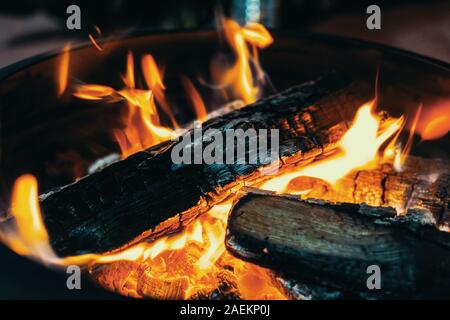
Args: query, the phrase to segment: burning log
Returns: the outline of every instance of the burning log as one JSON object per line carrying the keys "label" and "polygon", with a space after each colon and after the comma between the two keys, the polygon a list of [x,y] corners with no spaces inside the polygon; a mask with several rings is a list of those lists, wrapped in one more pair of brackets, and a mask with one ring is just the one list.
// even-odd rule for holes
{"label": "burning log", "polygon": [[196,292],[191,296],[189,298],[193,300],[240,300],[241,298],[238,288],[235,277],[232,271],[224,269],[217,274],[218,284],[216,288],[203,288],[194,291]]}
{"label": "burning log", "polygon": [[282,274],[273,273],[273,282],[276,287],[280,289],[280,291],[284,293],[286,297],[292,300],[332,300],[355,299],[355,296],[349,295],[338,290],[327,287],[322,285],[312,284],[306,284],[301,282],[297,279],[288,278]]}
{"label": "burning log", "polygon": [[[72,184],[43,196],[41,202],[45,224],[55,251],[62,256],[91,252],[103,252],[119,248],[125,244],[130,244],[147,237],[151,239],[178,229],[215,204],[223,200],[243,185],[256,183],[268,177],[261,169],[271,167],[266,159],[258,159],[257,164],[222,164],[174,165],[171,156],[172,149],[177,145],[177,141],[167,141],[115,163],[101,171],[86,177]],[[352,119],[356,109],[370,96],[370,89],[362,85],[352,84],[340,75],[333,74],[291,89],[220,117],[204,122],[202,130],[215,129],[222,131],[229,129],[279,129],[281,165],[280,170],[307,163],[334,150],[338,141],[347,128],[347,120]]]}
{"label": "burning log", "polygon": [[103,287],[126,296],[147,298],[164,300],[165,299],[184,299],[186,290],[189,283],[188,277],[180,277],[166,280],[155,277],[151,275],[150,268],[143,264],[132,261],[120,261],[112,264],[104,265],[99,266],[92,270],[90,275],[97,283]]}
{"label": "burning log", "polygon": [[400,213],[406,212],[407,208],[420,207],[430,211],[440,227],[448,227],[450,220],[448,203],[450,180],[450,161],[443,159],[429,159],[413,156],[409,156],[399,173],[390,163],[382,164],[375,169],[356,171],[340,179],[334,187],[330,188],[330,186],[321,180],[307,177],[300,177],[293,180],[288,187],[291,192],[309,190],[304,196],[308,198],[316,198],[336,202],[365,203],[372,206],[389,206],[394,208]]}
{"label": "burning log", "polygon": [[[249,185],[260,182],[269,177],[261,170],[270,166],[266,159],[258,159],[257,164],[222,164],[175,165],[171,159],[171,152],[177,141],[168,141],[134,154],[72,184],[42,196],[41,201],[45,224],[53,247],[60,256],[73,255],[89,252],[103,252],[120,248],[125,244],[129,245],[145,238],[152,239],[177,230],[218,202],[222,201],[245,184]],[[341,75],[332,74],[287,90],[243,108],[204,123],[202,130],[217,129],[222,132],[226,129],[279,129],[280,171],[308,163],[333,151],[340,138],[347,129],[347,121],[352,119],[358,107],[371,96],[369,86],[351,83]]]}
{"label": "burning log", "polygon": [[[363,298],[426,298],[447,296],[450,292],[450,234],[437,230],[433,216],[425,209],[410,209],[405,216],[396,216],[396,211],[388,207],[372,207],[365,204],[337,203],[316,200],[304,201],[295,196],[283,196],[264,191],[248,191],[234,206],[229,218],[226,242],[227,249],[236,256],[282,273],[301,282],[315,286],[322,286]],[[380,289],[368,289],[371,266],[375,265],[380,271]]]}
{"label": "burning log", "polygon": [[158,271],[153,270],[152,265],[146,262],[130,261],[122,261],[124,260],[106,264],[94,266],[89,270],[89,277],[97,284],[113,292],[119,293],[125,296],[163,300],[179,300],[188,298],[194,300],[236,300],[241,298],[235,276],[232,270],[221,268],[215,275],[215,280],[208,285],[201,285],[190,287],[189,275],[162,277]]}

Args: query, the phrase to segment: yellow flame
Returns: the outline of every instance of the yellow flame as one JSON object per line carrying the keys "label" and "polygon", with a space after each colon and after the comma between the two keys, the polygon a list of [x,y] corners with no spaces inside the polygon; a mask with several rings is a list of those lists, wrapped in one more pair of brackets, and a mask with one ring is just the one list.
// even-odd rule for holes
{"label": "yellow flame", "polygon": [[45,256],[49,253],[48,238],[47,232],[43,225],[42,218],[39,207],[37,186],[37,182],[34,176],[27,174],[18,178],[14,184],[11,205],[11,213],[14,219],[15,229],[3,229],[1,233],[2,238],[12,250],[22,255],[29,255],[35,257]]}
{"label": "yellow flame", "polygon": [[[117,252],[98,254],[89,254],[59,258],[52,250],[39,207],[37,181],[32,175],[26,175],[17,179],[13,191],[11,215],[14,220],[14,225],[0,224],[0,237],[12,250],[50,264],[61,266],[75,264],[89,267],[96,264],[107,264],[122,260],[144,262],[149,265],[153,276],[164,280],[188,276],[190,285],[186,292],[188,297],[200,287],[214,287],[214,274],[222,270],[224,265],[231,266],[238,283],[239,290],[245,299],[281,299],[285,298],[273,284],[270,274],[267,270],[234,258],[226,251],[224,241],[228,215],[232,205],[231,201],[217,204],[178,233],[149,242],[144,241]],[[103,100],[112,97],[122,99],[128,103],[124,129],[115,132],[124,156],[170,138],[173,130],[160,124],[158,107],[162,107],[176,129],[177,124],[166,98],[162,75],[152,55],[147,54],[142,57],[141,68],[147,89],[137,88],[141,79],[136,77],[133,54],[129,52],[127,56],[126,70],[123,79],[125,87],[119,90],[103,85],[91,84],[79,86],[73,94],[77,98],[91,100]],[[338,153],[328,158],[274,178],[263,184],[262,188],[278,191],[290,191],[287,184],[297,177],[314,177],[333,184],[339,179],[354,170],[375,166],[382,145],[401,130],[404,124],[403,117],[396,119],[385,119],[373,114],[374,100],[365,104],[359,109],[351,126],[339,143]],[[255,101],[260,93],[258,81],[262,76],[257,49],[266,47],[274,41],[269,33],[261,24],[252,24],[242,27],[227,18],[224,22],[224,31],[228,41],[236,56],[234,66],[220,75],[220,83],[231,86],[233,94],[248,103]],[[182,82],[200,120],[205,119],[207,114],[205,105],[198,92],[186,77]],[[422,138],[435,134],[435,125],[430,120],[425,128],[420,127],[420,120],[417,126]],[[400,165],[403,158],[398,158],[399,148],[391,142],[384,152],[385,156],[397,157]],[[294,192],[301,195],[310,192],[314,185],[303,183],[303,189]],[[408,145],[402,152],[404,158],[407,153]],[[438,119],[445,116],[440,109]],[[440,128],[442,120],[437,120]],[[413,122],[417,123],[418,114]]]}
{"label": "yellow flame", "polygon": [[242,33],[245,40],[251,44],[256,46],[259,48],[265,48],[273,43],[273,38],[269,32],[262,24],[256,23],[251,23],[242,28]]}
{"label": "yellow flame", "polygon": [[90,34],[88,36],[90,40],[95,47],[98,51],[103,51],[102,47],[98,44],[94,37]]}
{"label": "yellow flame", "polygon": [[[134,68],[134,60],[131,51],[127,56],[127,64],[126,73],[123,78],[126,88],[118,92],[121,96],[125,98],[128,103],[128,111],[125,130],[114,133],[118,141],[122,151],[122,156],[126,157],[131,154],[171,138],[173,130],[159,125],[159,117],[154,100],[154,95],[151,90],[135,89],[136,82]],[[163,89],[162,82],[155,81],[151,83],[158,93],[158,88]],[[156,64],[152,70],[157,73]],[[154,77],[158,78],[159,74]]]}
{"label": "yellow flame", "polygon": [[90,100],[101,100],[106,97],[109,96],[113,95],[116,91],[112,88],[107,86],[92,84],[89,84],[85,85],[81,85],[76,88],[74,93],[72,94],[76,97],[81,99]]}
{"label": "yellow flame", "polygon": [[[127,102],[127,111],[124,118],[125,126],[124,130],[115,130],[114,135],[119,145],[123,158],[131,154],[172,138],[173,130],[167,127],[161,126],[158,112],[154,100],[154,94],[152,90],[140,89],[136,89],[136,82],[135,69],[133,54],[128,52],[126,62],[126,73],[121,77],[126,87],[118,91],[111,87],[97,84],[90,84],[78,86],[73,94],[77,98],[89,100],[102,100],[109,97],[120,97]],[[160,80],[156,65],[150,70],[158,74],[153,78],[151,85],[157,91],[164,88]]]}
{"label": "yellow flame", "polygon": [[152,55],[147,54],[142,57],[141,64],[144,78],[148,87],[154,94],[157,101],[161,106],[163,110],[169,118],[174,128],[180,128],[175,118],[164,93],[165,87],[162,80],[161,74],[155,61]]}
{"label": "yellow flame", "polygon": [[410,152],[412,147],[414,136],[416,130],[417,124],[420,118],[420,116],[422,109],[422,105],[420,105],[413,120],[410,128],[409,131],[408,139],[406,143],[404,148],[400,151],[399,149],[396,149],[394,161],[393,165],[395,170],[399,172],[403,170],[403,166],[406,160],[406,159]]}
{"label": "yellow flame", "polygon": [[272,179],[261,185],[262,189],[281,192],[286,191],[286,188],[291,180],[303,176],[318,178],[333,184],[339,179],[352,171],[373,165],[377,157],[378,151],[381,145],[402,127],[403,118],[396,119],[379,133],[381,119],[372,113],[374,100],[363,105],[358,111],[352,125],[339,142],[338,154],[321,161],[318,161],[306,167],[300,168]]}
{"label": "yellow flame", "polygon": [[[225,260],[228,265],[234,266],[238,284],[244,298],[251,299],[282,299],[286,298],[271,283],[271,277],[266,270],[239,260],[226,253],[224,242],[226,226],[226,218],[231,207],[231,201],[214,206],[210,211],[186,227],[183,232],[170,236],[163,237],[151,243],[141,242],[117,253],[103,254],[87,254],[62,258],[57,257],[50,246],[48,237],[39,207],[37,181],[32,175],[25,175],[18,178],[13,189],[12,206],[12,215],[15,220],[14,227],[7,228],[0,224],[0,239],[18,254],[25,255],[54,266],[62,266],[73,265],[86,266],[112,263],[118,261],[145,261],[153,272],[152,276],[168,279],[189,276],[190,286],[186,289],[187,297],[195,292],[199,287],[212,288],[217,284],[213,273],[221,270],[219,260]],[[264,292],[259,293],[254,291],[255,286],[264,288]],[[169,263],[175,268],[166,268]],[[195,261],[188,259],[190,254]]]}
{"label": "yellow flame", "polygon": [[[190,285],[186,292],[187,297],[196,292],[199,286],[214,287],[215,273],[222,269],[223,263],[232,266],[238,283],[239,289],[245,299],[259,299],[264,298],[281,299],[286,298],[272,284],[270,274],[264,269],[234,258],[226,252],[224,242],[228,214],[232,205],[231,201],[216,205],[178,234],[163,237],[151,243],[142,242],[116,253],[102,254],[90,254],[61,258],[56,257],[50,247],[39,209],[37,198],[37,182],[32,176],[18,179],[13,198],[13,214],[17,222],[17,231],[6,235],[2,233],[2,239],[14,250],[21,254],[35,256],[37,251],[40,259],[47,263],[58,265],[78,264],[86,266],[111,263],[121,260],[145,262],[154,272],[153,276],[168,279],[189,276]],[[383,120],[372,113],[373,101],[363,105],[358,111],[352,125],[339,143],[339,153],[327,159],[312,164],[306,167],[272,179],[262,187],[283,191],[292,179],[301,176],[316,177],[332,183],[352,170],[368,166],[376,159],[379,149],[384,142],[395,134],[403,125],[403,118]],[[148,113],[153,109],[146,98],[143,103],[139,101],[140,97],[132,95],[138,92],[144,95],[152,94],[147,90],[128,89],[120,95],[131,95],[126,99]],[[177,266],[172,269],[166,266]],[[9,235],[16,234],[15,238]]]}
{"label": "yellow flame", "polygon": [[256,101],[260,94],[260,90],[253,77],[251,65],[251,57],[249,45],[253,47],[254,57],[253,64],[259,74],[261,69],[257,57],[257,52],[256,48],[265,48],[273,42],[273,38],[264,26],[256,23],[243,27],[231,19],[223,19],[223,29],[227,40],[236,55],[236,60],[234,65],[223,73],[215,76],[219,79],[219,83],[230,86],[235,96],[242,99],[247,104]]}
{"label": "yellow flame", "polygon": [[173,130],[159,125],[159,119],[154,102],[152,92],[148,90],[130,89],[125,89],[117,92],[128,101],[128,108],[127,125],[123,130],[114,132],[117,140],[118,140],[124,157],[166,140],[169,140],[172,136]]}

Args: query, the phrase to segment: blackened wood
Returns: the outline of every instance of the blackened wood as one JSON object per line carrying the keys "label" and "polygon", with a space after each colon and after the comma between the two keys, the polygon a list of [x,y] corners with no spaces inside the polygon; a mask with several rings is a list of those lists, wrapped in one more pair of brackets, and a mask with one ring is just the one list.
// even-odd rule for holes
{"label": "blackened wood", "polygon": [[[362,298],[447,298],[450,293],[450,233],[438,231],[432,214],[422,209],[412,209],[404,216],[397,217],[394,208],[368,206],[364,204],[332,203],[321,200],[310,201],[301,200],[297,197],[277,195],[262,191],[249,191],[235,204],[229,217],[226,241],[227,249],[234,255],[240,258],[280,272],[303,283],[325,287]],[[377,265],[381,271],[381,289],[369,289],[367,283],[370,275],[367,271],[370,265]]]}
{"label": "blackened wood", "polygon": [[[90,252],[103,252],[120,248],[147,237],[151,239],[178,229],[212,206],[242,187],[244,183],[250,185],[266,178],[260,169],[269,164],[259,160],[257,164],[174,165],[171,159],[171,150],[177,142],[169,141],[133,155],[61,189],[41,197],[41,206],[53,248],[59,255],[64,256]],[[358,107],[373,96],[369,85],[355,84],[338,74],[334,73],[290,89],[215,119],[210,120],[203,124],[203,130],[214,128],[221,130],[243,128],[268,129],[275,128],[280,130],[280,150],[281,158],[280,171],[307,163],[334,150],[337,142],[346,130]]]}
{"label": "blackened wood", "polygon": [[285,276],[281,273],[273,274],[273,282],[288,299],[293,300],[332,300],[355,299],[355,296],[350,295],[343,292],[339,290],[330,288],[323,285],[313,284],[306,284],[305,282],[301,282],[297,279],[291,278]]}
{"label": "blackened wood", "polygon": [[450,224],[449,202],[450,188],[450,161],[446,159],[434,159],[409,156],[400,171],[396,171],[391,163],[379,164],[376,169],[358,170],[347,175],[339,180],[334,187],[330,187],[324,181],[307,177],[299,177],[290,183],[289,188],[293,191],[312,190],[302,196],[304,198],[316,198],[336,202],[365,203],[372,206],[389,206],[395,208],[399,213],[403,213],[409,208],[417,207],[427,209],[431,212],[441,228],[448,228]]}

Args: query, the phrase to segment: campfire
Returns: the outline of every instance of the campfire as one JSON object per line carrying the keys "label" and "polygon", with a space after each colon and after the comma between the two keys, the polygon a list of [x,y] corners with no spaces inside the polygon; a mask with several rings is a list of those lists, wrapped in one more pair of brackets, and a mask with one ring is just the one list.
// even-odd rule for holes
{"label": "campfire", "polygon": [[[93,161],[88,172],[74,177],[73,183],[41,193],[39,180],[32,174],[21,175],[14,183],[10,208],[0,227],[0,240],[14,251],[56,269],[78,264],[92,281],[109,290],[130,297],[160,299],[296,299],[423,297],[441,295],[450,291],[448,280],[450,261],[448,226],[448,159],[426,158],[410,154],[418,138],[422,141],[438,140],[448,134],[448,101],[443,100],[430,105],[416,104],[413,110],[395,115],[385,112],[377,76],[371,88],[339,70],[329,70],[320,76],[280,92],[275,92],[259,54],[274,43],[274,38],[265,27],[256,23],[242,27],[230,19],[222,19],[219,30],[222,49],[211,61],[209,74],[195,77],[179,74],[178,78],[191,119],[180,115],[166,83],[165,68],[151,53],[126,52],[117,71],[119,82],[89,82],[71,76],[71,47],[67,46],[59,56],[55,97],[63,102],[68,100],[109,112],[117,108],[117,124],[107,132],[121,152]],[[205,136],[195,139],[195,132],[200,127],[201,134],[211,129],[224,134],[228,129],[265,130],[267,143],[274,147],[274,128],[279,141],[277,158],[246,148],[242,163],[236,161],[239,156],[233,153],[234,163],[196,162],[195,145],[200,145],[204,156],[210,141]],[[181,138],[188,133],[194,135],[189,152],[190,164],[175,164],[170,157]],[[367,267],[376,264],[382,268],[384,291],[370,291],[366,289]],[[108,54],[107,43],[99,43],[90,35],[91,45],[98,55]],[[258,140],[256,151],[262,151],[262,142]],[[230,151],[222,146],[213,153]],[[247,147],[252,143],[243,138]]]}

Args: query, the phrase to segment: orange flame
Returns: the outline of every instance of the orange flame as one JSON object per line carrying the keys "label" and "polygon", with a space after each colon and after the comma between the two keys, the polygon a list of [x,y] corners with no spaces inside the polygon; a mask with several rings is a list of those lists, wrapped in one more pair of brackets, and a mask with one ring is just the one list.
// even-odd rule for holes
{"label": "orange flame", "polygon": [[76,97],[81,99],[90,100],[101,100],[106,97],[109,96],[113,95],[116,91],[112,88],[107,86],[92,84],[89,84],[85,85],[81,85],[77,87],[75,92],[72,94]]}
{"label": "orange flame", "polygon": [[[15,232],[1,233],[3,241],[20,254],[36,256],[36,251],[40,259],[44,262],[62,266],[72,264],[89,266],[99,264],[107,264],[122,260],[145,262],[149,266],[153,277],[165,279],[189,278],[189,284],[184,296],[189,298],[201,288],[214,288],[217,281],[214,275],[223,269],[223,265],[232,266],[240,292],[245,299],[285,299],[284,295],[273,285],[270,274],[264,269],[234,258],[226,252],[224,241],[227,219],[231,206],[231,201],[216,205],[178,234],[163,237],[151,243],[142,242],[116,253],[102,254],[90,254],[61,258],[56,257],[48,242],[48,238],[40,213],[37,198],[37,187],[35,179],[29,175],[18,179],[13,196],[13,214],[17,222]],[[372,113],[373,100],[360,107],[351,126],[339,143],[339,153],[329,158],[272,179],[264,184],[263,188],[284,192],[290,180],[300,176],[316,177],[332,183],[353,170],[373,165],[377,159],[380,147],[403,127],[403,118],[393,119],[384,119]],[[145,110],[147,119],[154,108],[151,102],[151,91],[127,88],[116,93],[125,97],[131,106],[137,106],[135,110]],[[133,81],[129,75],[128,83],[132,85]]]}
{"label": "orange flame", "polygon": [[11,205],[11,224],[4,223],[0,225],[0,239],[12,250],[20,255],[24,255],[44,263],[49,263],[54,261],[56,257],[49,243],[48,235],[43,222],[38,201],[38,188],[37,181],[34,176],[27,174],[18,178],[14,183]]}
{"label": "orange flame", "polygon": [[393,165],[396,171],[402,171],[402,169],[407,157],[411,150],[415,133],[419,133],[423,141],[428,140],[438,139],[447,134],[450,128],[448,112],[450,112],[450,104],[441,101],[431,107],[424,110],[423,106],[419,105],[415,115],[409,126],[409,133],[407,141],[403,149],[398,141],[401,132],[399,131],[386,148],[384,154],[387,159],[394,158]]}
{"label": "orange flame", "polygon": [[[160,121],[156,106],[154,102],[154,95],[151,90],[139,89],[136,88],[136,81],[134,61],[133,55],[130,51],[127,55],[126,71],[122,79],[126,87],[117,91],[113,87],[95,84],[82,85],[78,86],[73,94],[77,98],[89,100],[102,100],[109,97],[119,97],[123,99],[127,102],[127,111],[124,118],[125,126],[124,130],[115,130],[114,135],[118,143],[124,157],[166,140],[172,138],[173,130],[160,125]],[[152,84],[154,88],[158,87],[158,83],[163,84],[157,81]],[[159,75],[152,79],[158,79]],[[153,68],[152,72],[157,72]]]}
{"label": "orange flame", "polygon": [[245,40],[249,43],[259,48],[265,48],[273,43],[273,39],[271,35],[268,31],[262,24],[256,23],[251,23],[241,28]]}
{"label": "orange flame", "polygon": [[70,44],[67,44],[64,48],[60,60],[60,62],[58,74],[58,81],[57,88],[58,96],[62,96],[65,91],[67,87],[69,73],[70,51]]}
{"label": "orange flame", "polygon": [[122,77],[123,81],[127,88],[134,89],[135,87],[135,83],[134,64],[134,60],[132,52],[128,52],[127,56],[126,71],[125,75]]}
{"label": "orange flame", "polygon": [[[398,147],[395,151],[395,156],[393,165],[395,169],[399,172],[403,170],[403,166],[409,153],[410,153],[412,146],[417,124],[420,118],[420,116],[422,109],[422,105],[420,105],[412,122],[409,131],[408,139],[406,143],[404,148],[400,151]],[[396,139],[399,135],[397,134]]]}
{"label": "orange flame", "polygon": [[[118,261],[145,261],[152,271],[155,270],[153,276],[163,279],[172,279],[188,276],[190,284],[186,291],[187,298],[201,287],[210,287],[214,288],[215,282],[213,274],[221,269],[219,261],[225,259],[227,264],[234,266],[239,287],[244,298],[251,299],[284,299],[283,295],[271,285],[271,279],[269,275],[264,269],[241,261],[227,254],[223,241],[226,228],[226,219],[231,206],[231,202],[214,206],[210,211],[185,228],[183,232],[170,236],[163,237],[151,243],[143,242],[116,253],[106,254],[87,254],[62,258],[57,257],[50,246],[48,235],[43,222],[38,202],[37,181],[32,175],[25,175],[18,178],[13,189],[12,206],[12,215],[15,220],[14,227],[7,228],[0,224],[0,239],[18,254],[25,255],[38,260],[43,263],[58,266],[76,265],[85,266],[96,264],[106,264]],[[255,285],[265,289],[263,293],[254,292]],[[182,268],[167,268],[167,265],[185,266]],[[195,264],[190,260],[195,259]]]}
{"label": "orange flame", "polygon": [[103,51],[103,49],[101,47],[90,33],[88,36],[93,45],[95,46],[98,51]]}
{"label": "orange flame", "polygon": [[[103,51],[102,47],[100,46],[92,35],[93,34],[89,34],[88,37],[92,43],[96,48],[99,51]],[[101,30],[96,24],[94,27],[96,32],[98,36],[101,36],[102,34]]]}
{"label": "orange flame", "polygon": [[121,132],[116,132],[115,136],[118,141],[122,151],[122,156],[127,156],[133,153],[171,138],[173,130],[159,125],[159,117],[154,100],[152,91],[148,90],[135,89],[135,79],[133,55],[130,52],[127,57],[127,70],[123,80],[127,87],[118,92],[128,103],[127,127]]}
{"label": "orange flame", "polygon": [[380,132],[380,127],[381,119],[372,113],[374,100],[363,105],[357,112],[356,116],[352,125],[339,142],[339,153],[322,161],[318,161],[308,166],[300,168],[272,179],[262,185],[261,188],[263,189],[281,192],[287,192],[286,188],[291,180],[304,176],[318,178],[333,184],[338,180],[352,171],[373,166],[378,157],[378,151],[382,144],[396,133],[401,128],[403,121],[403,117],[389,121]]}
{"label": "orange flame", "polygon": [[123,130],[114,132],[117,140],[118,140],[122,153],[124,157],[166,140],[169,140],[172,136],[173,130],[159,125],[159,119],[154,102],[152,91],[146,90],[140,90],[136,89],[132,90],[125,89],[117,92],[128,101],[128,108],[127,125]]}
{"label": "orange flame", "polygon": [[[228,213],[231,207],[231,201],[216,205],[181,232],[175,235],[163,237],[151,243],[141,242],[117,253],[103,254],[91,254],[62,258],[56,257],[50,247],[47,234],[41,218],[37,199],[37,188],[35,179],[30,176],[18,179],[13,198],[13,214],[17,222],[17,231],[1,238],[15,251],[27,255],[34,255],[38,252],[45,252],[38,256],[45,262],[60,265],[76,264],[85,265],[112,263],[120,260],[139,261],[144,262],[154,270],[153,276],[163,279],[171,279],[188,276],[190,285],[186,290],[187,297],[195,293],[199,287],[208,287],[214,284],[214,274],[219,271],[224,263],[232,266],[237,280],[240,292],[248,299],[263,298],[283,299],[284,297],[271,283],[271,277],[264,269],[241,261],[229,255],[226,251],[224,241]],[[272,179],[264,184],[262,188],[280,191],[284,191],[291,180],[300,176],[316,177],[332,183],[352,170],[373,165],[378,156],[379,148],[403,126],[403,118],[383,120],[372,113],[373,101],[363,105],[358,111],[352,125],[339,143],[339,153],[329,158]],[[150,100],[146,97],[139,101],[140,95],[152,95],[148,90],[126,89],[118,93],[125,96],[130,105],[138,106],[139,110],[146,110],[148,116],[152,107]],[[179,267],[167,269],[168,264]],[[131,77],[127,83],[132,83]],[[262,289],[255,291],[256,287]]]}
{"label": "orange flame", "polygon": [[[256,101],[260,94],[260,89],[253,78],[250,50],[248,45],[252,46],[253,50],[253,65],[259,76],[261,73],[261,69],[257,55],[257,48],[265,48],[273,42],[271,35],[263,25],[255,23],[242,27],[234,21],[230,19],[223,19],[223,29],[227,40],[236,55],[236,62],[230,69],[218,75],[214,76],[219,79],[219,83],[223,84],[227,86],[231,86],[232,91],[235,96],[242,99],[247,104]],[[213,72],[214,75],[217,71]]]}
{"label": "orange flame", "polygon": [[165,87],[162,81],[161,75],[156,63],[152,55],[148,54],[143,56],[141,63],[145,81],[148,87],[154,94],[157,101],[161,106],[163,110],[169,118],[174,128],[180,128],[172,112],[164,93]]}
{"label": "orange flame", "polygon": [[183,76],[182,78],[181,76],[181,82],[184,88],[188,98],[193,107],[196,114],[196,117],[200,122],[204,122],[207,118],[207,114],[206,107],[199,93],[191,81],[187,77]]}
{"label": "orange flame", "polygon": [[450,103],[449,99],[444,101],[440,101],[428,107],[423,109],[422,115],[417,125],[417,131],[420,135],[423,140],[431,140],[438,139],[444,136],[449,132],[450,128]]}
{"label": "orange flame", "polygon": [[15,250],[22,252],[22,254],[26,253],[29,247],[37,243],[42,244],[48,243],[48,236],[45,229],[42,228],[43,223],[41,217],[37,195],[37,180],[31,175],[23,175],[17,179],[13,188],[12,204],[11,207],[12,213],[16,220],[18,231],[19,239],[23,240],[23,243],[18,243]]}

